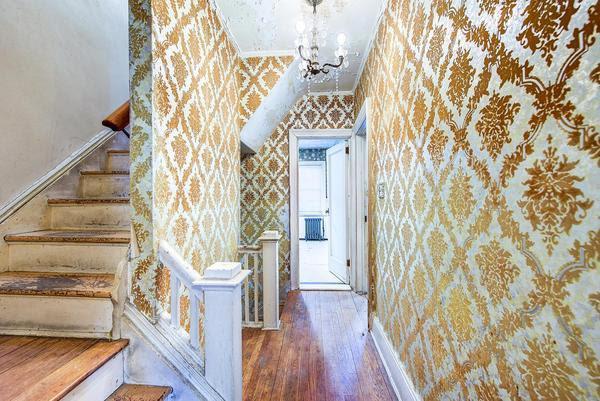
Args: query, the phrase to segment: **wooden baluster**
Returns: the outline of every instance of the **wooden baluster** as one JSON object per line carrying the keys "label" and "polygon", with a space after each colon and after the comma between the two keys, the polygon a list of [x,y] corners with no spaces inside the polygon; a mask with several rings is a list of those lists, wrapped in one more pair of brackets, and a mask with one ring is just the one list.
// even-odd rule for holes
{"label": "wooden baluster", "polygon": [[171,301],[171,325],[176,328],[179,328],[180,324],[180,304],[179,299],[180,281],[178,277],[171,271],[170,279]]}
{"label": "wooden baluster", "polygon": [[[246,278],[243,285],[244,287],[244,322],[246,325],[250,322],[249,307],[249,282],[248,278]],[[249,269],[248,262],[248,254],[244,254],[243,258],[242,269]]]}
{"label": "wooden baluster", "polygon": [[253,261],[252,266],[253,275],[254,287],[253,285],[254,293],[254,319],[255,323],[259,323],[259,315],[258,290],[259,279],[258,278],[258,254],[253,252]]}
{"label": "wooden baluster", "polygon": [[263,329],[268,330],[279,330],[279,320],[279,254],[278,245],[281,237],[277,231],[265,231],[259,240],[262,248],[262,281],[263,323]]}
{"label": "wooden baluster", "polygon": [[199,307],[199,301],[198,294],[196,294],[190,290],[190,338],[190,342],[191,346],[195,349],[199,349],[200,345],[199,324],[199,318],[200,314]]}

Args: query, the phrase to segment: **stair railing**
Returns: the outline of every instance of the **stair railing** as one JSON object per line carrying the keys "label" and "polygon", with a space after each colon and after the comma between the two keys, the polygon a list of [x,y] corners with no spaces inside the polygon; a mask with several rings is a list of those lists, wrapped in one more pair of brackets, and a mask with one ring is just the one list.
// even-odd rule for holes
{"label": "stair railing", "polygon": [[[159,243],[159,260],[170,272],[170,315],[166,312],[162,315],[169,320],[174,334],[186,339],[192,347],[200,353],[200,319],[201,305],[204,305],[203,323],[204,335],[204,374],[208,382],[220,395],[226,401],[242,401],[242,324],[241,287],[250,272],[242,269],[240,262],[219,262],[207,268],[202,276],[188,263],[165,241]],[[190,325],[189,338],[181,323],[180,303],[185,288],[187,290],[190,303],[189,313]]]}
{"label": "stair railing", "polygon": [[280,235],[277,231],[265,231],[258,241],[258,245],[243,245],[239,247],[238,252],[242,267],[251,272],[242,285],[243,327],[262,328],[266,330],[279,330],[279,275],[278,250]]}
{"label": "stair railing", "polygon": [[130,103],[128,99],[127,101],[114,111],[102,121],[102,125],[110,129],[115,132],[123,132],[129,139],[130,133],[125,129],[130,123]]}

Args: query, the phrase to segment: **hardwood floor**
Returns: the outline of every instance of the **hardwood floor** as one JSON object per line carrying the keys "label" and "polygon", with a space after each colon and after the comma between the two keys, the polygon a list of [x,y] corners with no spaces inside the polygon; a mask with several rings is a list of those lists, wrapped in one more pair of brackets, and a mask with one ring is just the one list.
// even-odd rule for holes
{"label": "hardwood floor", "polygon": [[243,329],[243,385],[245,401],[384,401],[396,399],[372,339],[367,330],[367,299],[351,292],[329,291],[294,291],[289,293],[282,315],[281,331],[264,331],[253,329]]}
{"label": "hardwood floor", "polygon": [[120,340],[111,342],[102,340],[90,339],[27,337],[17,336],[0,336],[0,401],[26,401],[37,400],[56,401],[60,399],[108,360],[123,349],[127,344],[127,340]]}

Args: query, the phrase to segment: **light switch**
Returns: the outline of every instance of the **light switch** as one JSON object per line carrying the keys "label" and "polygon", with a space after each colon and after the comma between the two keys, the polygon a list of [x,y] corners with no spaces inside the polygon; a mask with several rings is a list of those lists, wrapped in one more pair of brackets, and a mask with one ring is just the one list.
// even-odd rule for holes
{"label": "light switch", "polygon": [[377,186],[377,193],[378,199],[384,199],[385,197],[385,184],[383,183],[379,183]]}

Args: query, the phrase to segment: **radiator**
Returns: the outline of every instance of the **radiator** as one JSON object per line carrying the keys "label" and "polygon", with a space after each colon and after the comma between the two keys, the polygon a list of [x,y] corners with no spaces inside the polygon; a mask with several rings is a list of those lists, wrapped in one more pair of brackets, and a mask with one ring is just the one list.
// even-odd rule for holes
{"label": "radiator", "polygon": [[324,227],[322,218],[305,218],[305,240],[324,240]]}

